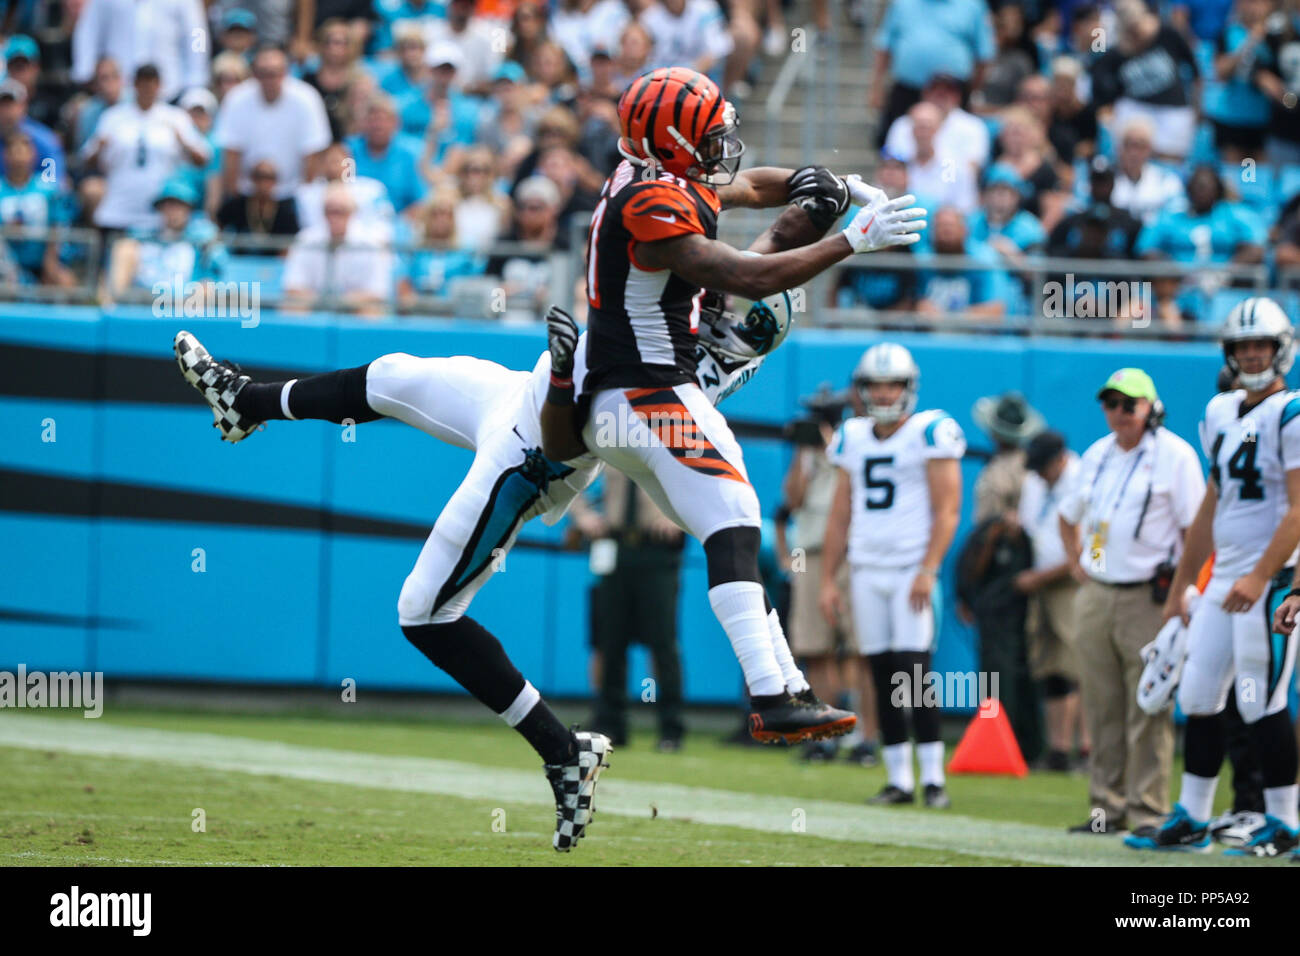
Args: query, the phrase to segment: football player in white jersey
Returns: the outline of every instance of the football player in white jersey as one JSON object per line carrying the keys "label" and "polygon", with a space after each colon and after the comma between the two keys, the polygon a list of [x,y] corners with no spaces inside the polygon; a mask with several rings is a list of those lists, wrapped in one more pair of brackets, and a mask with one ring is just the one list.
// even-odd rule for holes
{"label": "football player in white jersey", "polygon": [[[399,622],[409,642],[523,735],[541,756],[558,805],[554,848],[567,852],[583,835],[591,816],[595,782],[612,749],[605,735],[568,730],[510,661],[498,639],[465,613],[474,597],[512,547],[523,524],[539,515],[546,524],[557,523],[574,497],[594,479],[603,463],[592,454],[558,464],[542,456],[539,412],[551,375],[551,352],[543,351],[531,373],[472,357],[422,358],[403,353],[385,355],[363,366],[283,382],[257,383],[228,363],[215,361],[192,333],[180,331],[173,345],[182,374],[207,400],[223,439],[238,443],[270,419],[370,422],[388,416],[476,454],[468,473],[439,516],[398,599]],[[703,315],[697,357],[699,386],[709,401],[719,402],[750,379],[771,349],[747,349],[732,326],[735,317],[716,309]],[[772,651],[801,677],[780,631],[781,646]],[[585,370],[579,366],[573,377],[580,393]],[[586,354],[578,339],[577,356]]]}
{"label": "football player in white jersey", "polygon": [[940,809],[951,805],[945,787],[939,710],[923,705],[922,683],[928,673],[936,626],[932,601],[937,576],[958,524],[961,502],[960,462],[967,445],[958,423],[940,409],[914,413],[921,374],[910,353],[900,345],[882,342],[865,352],[852,379],[867,414],[844,422],[831,444],[827,457],[842,470],[824,541],[821,595],[822,612],[834,623],[843,614],[842,599],[834,577],[846,554],[851,567],[852,615],[858,648],[872,672],[888,783],[869,803],[902,804],[915,802],[915,788],[906,710],[910,709],[925,805]]}
{"label": "football player in white jersey", "polygon": [[1216,555],[1212,575],[1188,625],[1187,652],[1177,700],[1187,718],[1184,770],[1179,801],[1158,827],[1129,834],[1125,844],[1137,849],[1209,850],[1209,826],[1218,775],[1226,750],[1221,717],[1229,692],[1235,688],[1237,705],[1261,761],[1264,779],[1265,819],[1240,845],[1224,852],[1235,855],[1274,856],[1297,847],[1300,824],[1297,814],[1297,746],[1287,709],[1287,694],[1293,673],[1296,637],[1273,629],[1274,612],[1291,585],[1300,535],[1300,395],[1286,387],[1285,376],[1296,355],[1292,325],[1282,309],[1269,298],[1246,298],[1225,319],[1221,338],[1226,361],[1237,374],[1240,387],[1210,399],[1201,428],[1202,448],[1209,460],[1210,478],[1203,502],[1190,528],[1165,609],[1166,620],[1177,614],[1189,619],[1183,595],[1212,551]]}

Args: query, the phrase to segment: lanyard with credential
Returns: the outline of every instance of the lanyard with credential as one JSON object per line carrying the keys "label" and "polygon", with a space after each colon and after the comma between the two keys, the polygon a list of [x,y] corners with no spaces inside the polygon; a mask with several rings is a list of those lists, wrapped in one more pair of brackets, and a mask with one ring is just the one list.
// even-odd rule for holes
{"label": "lanyard with credential", "polygon": [[[1140,449],[1133,463],[1112,498],[1109,512],[1106,517],[1105,523],[1108,527],[1117,510],[1129,482],[1139,466],[1145,454],[1145,449]],[[1092,486],[1090,490],[1090,499],[1095,492],[1101,475],[1104,471],[1115,445],[1111,445],[1108,449],[1093,478]],[[1151,490],[1150,483],[1134,535],[1135,540],[1145,517],[1149,504]]]}

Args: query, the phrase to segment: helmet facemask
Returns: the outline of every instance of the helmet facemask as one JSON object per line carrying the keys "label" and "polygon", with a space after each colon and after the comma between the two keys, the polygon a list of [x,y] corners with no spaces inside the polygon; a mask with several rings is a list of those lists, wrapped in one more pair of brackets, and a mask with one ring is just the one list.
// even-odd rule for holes
{"label": "helmet facemask", "polygon": [[[911,414],[917,404],[918,396],[917,382],[912,379],[874,379],[858,378],[853,382],[868,416],[876,422],[885,425],[893,424]],[[874,404],[870,399],[869,385],[880,382],[892,382],[903,386],[902,392],[896,401],[888,405]]]}
{"label": "helmet facemask", "polygon": [[733,104],[726,102],[723,108],[722,123],[707,131],[697,146],[692,147],[675,128],[670,128],[670,132],[686,152],[697,160],[683,173],[685,178],[715,186],[727,185],[734,181],[746,146],[735,133],[739,123]]}
{"label": "helmet facemask", "polygon": [[1285,375],[1293,363],[1295,348],[1294,339],[1288,335],[1284,336],[1262,336],[1258,338],[1273,342],[1274,352],[1272,359],[1264,370],[1252,373],[1243,371],[1236,357],[1236,348],[1241,342],[1254,340],[1245,338],[1234,339],[1224,342],[1225,362],[1235,374],[1239,386],[1251,392],[1261,391],[1271,385],[1274,380]]}

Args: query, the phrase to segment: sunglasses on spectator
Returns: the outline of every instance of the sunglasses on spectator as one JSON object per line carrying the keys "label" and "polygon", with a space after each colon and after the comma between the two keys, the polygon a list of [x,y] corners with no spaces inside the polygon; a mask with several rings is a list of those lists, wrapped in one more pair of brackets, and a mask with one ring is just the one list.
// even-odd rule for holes
{"label": "sunglasses on spectator", "polygon": [[343,216],[347,215],[351,212],[347,207],[333,206],[327,206],[323,209],[326,216]]}
{"label": "sunglasses on spectator", "polygon": [[549,209],[549,205],[543,202],[532,201],[522,203],[518,206],[521,210],[532,211],[545,211]]}
{"label": "sunglasses on spectator", "polygon": [[273,181],[277,178],[275,172],[265,171],[255,171],[251,174],[251,178],[255,180],[268,180]]}
{"label": "sunglasses on spectator", "polygon": [[482,165],[468,165],[464,167],[464,173],[490,173],[492,169],[488,166]]}
{"label": "sunglasses on spectator", "polygon": [[1131,397],[1117,398],[1112,395],[1102,400],[1102,404],[1107,411],[1113,411],[1121,407],[1126,414],[1132,414],[1136,411],[1137,403],[1137,399]]}

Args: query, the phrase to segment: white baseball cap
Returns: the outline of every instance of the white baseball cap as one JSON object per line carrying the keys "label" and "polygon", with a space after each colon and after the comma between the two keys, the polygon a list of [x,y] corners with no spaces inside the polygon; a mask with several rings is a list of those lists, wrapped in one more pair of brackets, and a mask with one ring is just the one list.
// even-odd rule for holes
{"label": "white baseball cap", "polygon": [[458,44],[450,41],[442,41],[433,45],[426,55],[426,64],[432,67],[443,65],[449,65],[458,70],[464,66],[465,56]]}
{"label": "white baseball cap", "polygon": [[187,111],[196,108],[200,108],[210,115],[215,115],[218,109],[218,103],[214,94],[206,88],[200,87],[193,87],[186,91],[179,100],[179,106]]}

